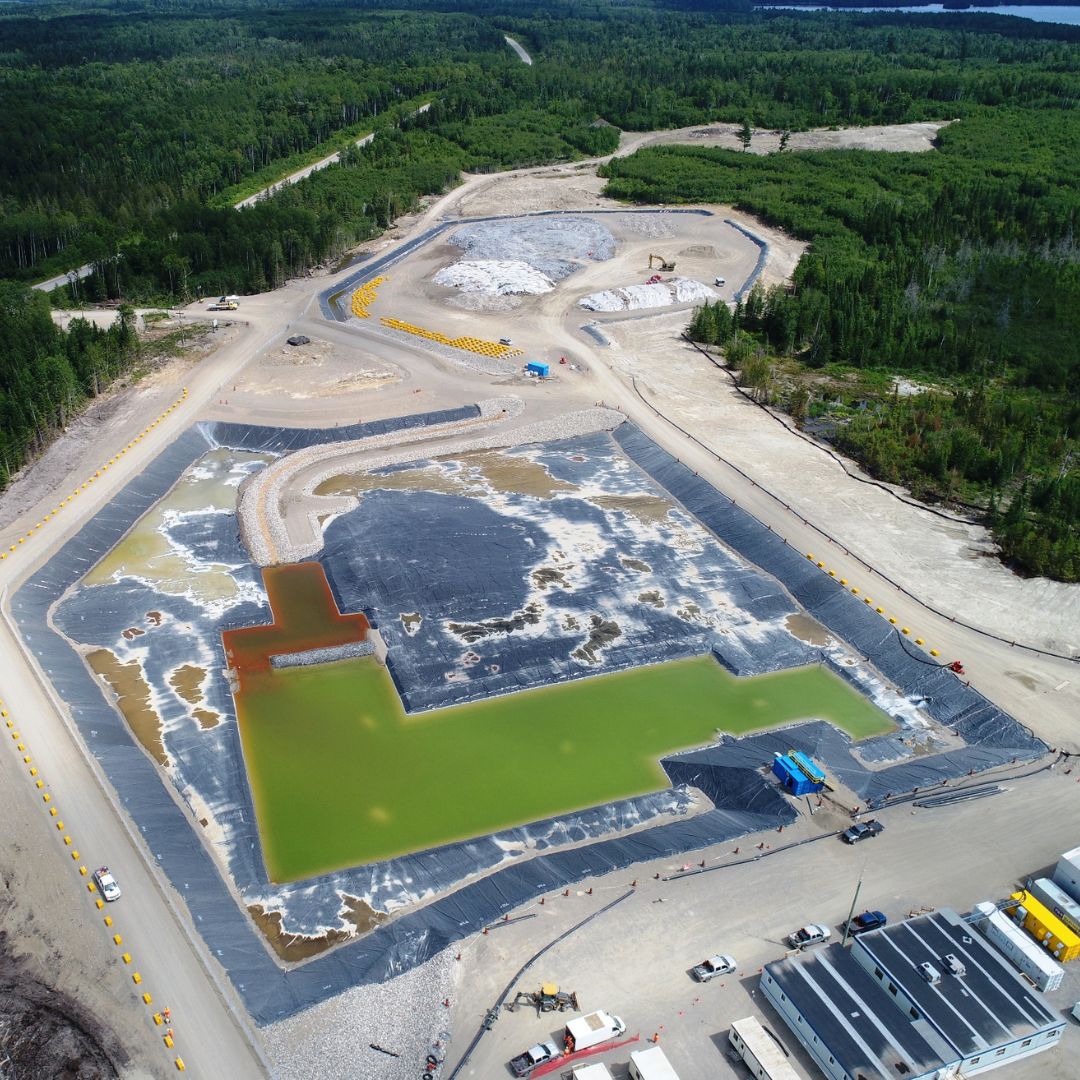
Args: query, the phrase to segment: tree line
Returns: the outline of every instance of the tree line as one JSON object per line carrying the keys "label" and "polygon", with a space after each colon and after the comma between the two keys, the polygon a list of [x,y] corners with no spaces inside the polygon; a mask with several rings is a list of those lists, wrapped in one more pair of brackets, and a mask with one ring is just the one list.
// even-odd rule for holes
{"label": "tree line", "polygon": [[[708,305],[697,312],[688,331],[695,340],[721,345],[750,391],[787,409],[858,459],[876,477],[907,485],[921,498],[977,505],[982,510],[1005,556],[1029,572],[1080,581],[1080,435],[1080,248],[1077,244],[1079,161],[1057,150],[1080,139],[1080,121],[1071,113],[1011,109],[986,111],[940,132],[940,149],[921,155],[860,152],[786,153],[764,158],[735,152],[678,148],[648,149],[605,166],[609,193],[637,201],[730,203],[812,242],[795,271],[792,287],[756,288],[730,313],[724,305]],[[921,392],[899,395],[892,379],[872,376],[900,372]]]}
{"label": "tree line", "polygon": [[89,399],[101,392],[136,363],[139,349],[132,308],[123,306],[113,327],[101,329],[86,320],[74,319],[66,331],[54,324],[47,296],[14,282],[0,280],[0,490],[6,487],[12,475],[27,461],[42,450],[56,430],[62,429]]}

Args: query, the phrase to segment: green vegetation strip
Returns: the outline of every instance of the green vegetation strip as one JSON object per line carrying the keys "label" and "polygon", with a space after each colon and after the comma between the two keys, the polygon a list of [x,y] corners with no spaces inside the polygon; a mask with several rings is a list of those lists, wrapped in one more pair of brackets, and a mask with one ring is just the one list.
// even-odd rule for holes
{"label": "green vegetation strip", "polygon": [[411,716],[405,714],[388,673],[370,657],[323,666],[273,671],[250,679],[238,703],[241,734],[268,872],[274,881],[295,880],[434,846],[664,788],[668,784],[658,759],[675,750],[709,744],[718,730],[738,734],[810,718],[825,718],[858,739],[891,729],[888,717],[831,673],[817,667],[736,680],[709,656],[618,673]]}

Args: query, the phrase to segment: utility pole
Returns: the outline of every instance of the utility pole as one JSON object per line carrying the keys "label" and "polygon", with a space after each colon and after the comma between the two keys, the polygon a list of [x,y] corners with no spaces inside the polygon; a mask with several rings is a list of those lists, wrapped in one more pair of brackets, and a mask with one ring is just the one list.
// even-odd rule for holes
{"label": "utility pole", "polygon": [[849,930],[860,892],[865,868],[865,864],[862,871],[861,870],[852,900],[848,916],[845,922],[844,931],[841,945],[845,947],[849,934]]}

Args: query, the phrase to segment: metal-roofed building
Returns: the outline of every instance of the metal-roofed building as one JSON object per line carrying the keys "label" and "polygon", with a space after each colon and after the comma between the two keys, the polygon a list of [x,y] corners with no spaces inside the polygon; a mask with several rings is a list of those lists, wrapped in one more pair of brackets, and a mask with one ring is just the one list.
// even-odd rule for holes
{"label": "metal-roofed building", "polygon": [[943,1080],[961,1071],[968,1076],[1055,1046],[1065,1023],[1013,969],[991,944],[952,911],[942,910],[861,935],[847,951],[837,944],[823,950],[765,965],[760,987],[827,1076],[837,1080]]}

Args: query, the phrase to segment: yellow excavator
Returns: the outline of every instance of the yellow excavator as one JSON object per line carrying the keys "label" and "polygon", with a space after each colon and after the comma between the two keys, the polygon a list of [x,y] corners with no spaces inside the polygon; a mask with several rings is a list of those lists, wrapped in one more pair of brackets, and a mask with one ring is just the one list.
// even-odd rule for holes
{"label": "yellow excavator", "polygon": [[658,263],[660,271],[665,272],[671,272],[675,270],[675,261],[670,261],[659,255],[649,254],[649,268],[651,271],[654,267],[654,261]]}

